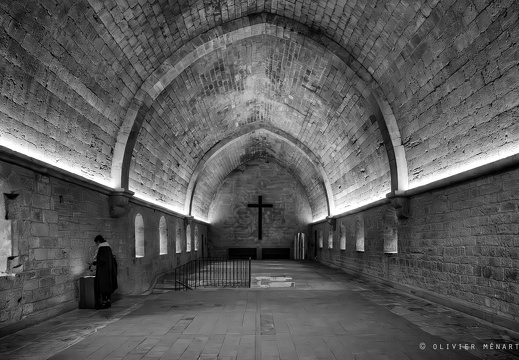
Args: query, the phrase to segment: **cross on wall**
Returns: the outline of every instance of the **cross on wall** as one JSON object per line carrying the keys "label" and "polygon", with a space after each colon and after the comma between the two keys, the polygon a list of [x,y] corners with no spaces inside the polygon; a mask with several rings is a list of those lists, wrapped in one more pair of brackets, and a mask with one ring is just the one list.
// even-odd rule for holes
{"label": "cross on wall", "polygon": [[268,208],[272,208],[274,204],[263,204],[262,199],[262,195],[258,196],[258,204],[248,204],[248,207],[251,207],[258,208],[258,240],[262,240],[262,217],[263,219],[262,211],[264,207]]}

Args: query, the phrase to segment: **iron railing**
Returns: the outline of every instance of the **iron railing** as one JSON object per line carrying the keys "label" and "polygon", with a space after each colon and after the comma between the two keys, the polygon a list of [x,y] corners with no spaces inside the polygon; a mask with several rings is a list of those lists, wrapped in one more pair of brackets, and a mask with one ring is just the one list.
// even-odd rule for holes
{"label": "iron railing", "polygon": [[199,287],[251,287],[251,259],[204,258],[200,258],[191,261],[177,268],[165,278],[164,282],[174,283],[174,290],[190,290]]}

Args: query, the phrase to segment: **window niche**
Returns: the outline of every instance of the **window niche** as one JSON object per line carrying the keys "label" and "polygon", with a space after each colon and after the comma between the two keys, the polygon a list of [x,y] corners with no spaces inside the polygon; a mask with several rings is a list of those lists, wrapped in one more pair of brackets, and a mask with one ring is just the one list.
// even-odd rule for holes
{"label": "window niche", "polygon": [[323,230],[321,230],[323,229],[319,230],[319,248],[323,248],[324,244],[323,243],[324,239],[323,241]]}
{"label": "window niche", "polygon": [[13,221],[19,218],[20,208],[17,199],[20,194],[10,193],[4,193],[2,198],[3,204],[0,204],[0,275],[3,276],[15,273],[23,270],[23,264],[19,263],[18,250],[17,244],[12,235]]}
{"label": "window niche", "polygon": [[340,250],[346,250],[346,228],[343,220],[342,222],[341,220],[339,228],[340,244]]}
{"label": "window niche", "polygon": [[176,253],[179,254],[182,252],[182,230],[180,225],[177,221],[176,230],[176,237],[175,241],[176,247],[175,245],[176,251]]}
{"label": "window niche", "polygon": [[140,258],[144,257],[145,253],[144,236],[144,223],[143,218],[141,214],[137,214],[135,218],[135,256],[136,258]]}
{"label": "window niche", "polygon": [[197,225],[195,225],[194,234],[194,250],[195,252],[199,250],[199,230]]}
{"label": "window niche", "polygon": [[164,216],[161,216],[159,224],[159,248],[160,246],[159,253],[161,255],[165,255],[168,253],[167,242],[168,244],[167,238],[168,240],[167,233],[167,224],[165,219]]}
{"label": "window niche", "polygon": [[360,216],[355,219],[355,231],[356,247],[356,251],[359,252],[364,252],[365,250],[365,231],[364,220],[363,216]]}
{"label": "window niche", "polygon": [[394,254],[398,253],[398,223],[397,210],[392,207],[388,207],[384,215],[383,226],[384,254]]}
{"label": "window niche", "polygon": [[333,230],[331,229],[329,229],[328,234],[328,247],[329,249],[333,249]]}
{"label": "window niche", "polygon": [[186,228],[186,252],[191,252],[192,248],[192,243],[191,228],[191,224],[188,224]]}

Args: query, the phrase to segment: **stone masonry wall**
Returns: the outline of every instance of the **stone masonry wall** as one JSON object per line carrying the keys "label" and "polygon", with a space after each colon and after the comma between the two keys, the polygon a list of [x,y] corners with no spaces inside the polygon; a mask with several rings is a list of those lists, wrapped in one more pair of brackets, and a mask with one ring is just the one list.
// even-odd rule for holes
{"label": "stone masonry wall", "polygon": [[[327,234],[331,226],[323,222],[313,227],[312,234],[323,230],[325,246],[317,251],[317,260],[351,271],[358,272],[408,286],[412,289],[421,289],[466,306],[519,321],[519,181],[519,169],[504,173],[480,178],[468,182],[415,196],[410,199],[410,217],[406,220],[399,220],[394,229],[398,237],[398,254],[388,255],[383,254],[383,241],[387,223],[384,218],[389,204],[338,219],[332,249],[327,248]],[[355,223],[358,218],[364,219],[365,252],[357,252],[355,246]],[[338,249],[342,230],[346,236],[346,250]]]}
{"label": "stone masonry wall", "polygon": [[[185,253],[185,229],[183,219],[132,202],[126,215],[118,219],[109,217],[108,195],[50,176],[46,176],[18,166],[0,162],[0,190],[4,196],[0,196],[0,208],[7,219],[0,224],[7,229],[6,223],[10,224],[11,234],[2,231],[1,248],[12,246],[12,258],[5,262],[7,268],[0,269],[0,336],[4,335],[55,315],[79,307],[79,277],[90,274],[87,263],[92,261],[95,249],[94,238],[97,234],[102,234],[112,247],[119,265],[117,296],[129,294],[140,294],[148,290],[158,275],[201,255],[201,246],[198,252]],[[145,231],[145,257],[135,258],[135,229],[134,220],[137,213],[143,215]],[[159,223],[161,216],[165,217],[168,230],[168,254],[159,256]],[[175,228],[178,223],[183,238],[182,253],[175,254]],[[204,224],[195,223],[190,226],[197,226],[199,237],[207,238],[207,230]],[[10,195],[19,194],[13,200]]]}
{"label": "stone masonry wall", "polygon": [[[259,159],[248,163],[233,172],[225,179],[212,204],[209,212],[211,227],[210,239],[212,244],[212,256],[227,256],[227,248],[293,248],[294,237],[299,232],[305,233],[308,237],[308,225],[311,221],[311,212],[307,197],[302,187],[292,175],[275,163]],[[263,204],[273,204],[273,208],[263,209],[263,239],[258,242],[258,209],[248,208],[246,204],[257,204],[259,195],[263,196]]]}
{"label": "stone masonry wall", "polygon": [[519,34],[519,2],[511,0],[499,1],[440,1],[424,21],[420,29],[383,76],[378,79],[380,85],[384,88],[398,121],[402,143],[405,147],[410,187],[416,187],[517,153],[517,143],[519,139],[519,127],[517,120],[519,109],[519,55],[517,41]]}

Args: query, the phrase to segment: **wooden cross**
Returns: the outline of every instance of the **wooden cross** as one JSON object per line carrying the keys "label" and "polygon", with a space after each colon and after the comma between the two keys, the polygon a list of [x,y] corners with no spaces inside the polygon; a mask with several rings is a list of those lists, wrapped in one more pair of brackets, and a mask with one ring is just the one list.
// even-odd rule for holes
{"label": "wooden cross", "polygon": [[262,211],[263,207],[273,207],[273,204],[263,204],[262,201],[262,196],[258,196],[259,200],[258,199],[258,204],[248,204],[248,207],[257,207],[258,209],[258,239],[261,240],[262,238]]}

